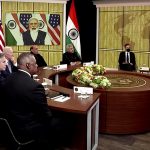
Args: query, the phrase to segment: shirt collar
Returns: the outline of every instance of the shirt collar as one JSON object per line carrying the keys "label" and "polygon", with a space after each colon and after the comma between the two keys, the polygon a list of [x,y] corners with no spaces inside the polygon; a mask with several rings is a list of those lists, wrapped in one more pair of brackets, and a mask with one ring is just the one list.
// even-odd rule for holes
{"label": "shirt collar", "polygon": [[31,74],[28,72],[24,70],[20,69],[17,70],[24,72],[30,76],[31,78]]}

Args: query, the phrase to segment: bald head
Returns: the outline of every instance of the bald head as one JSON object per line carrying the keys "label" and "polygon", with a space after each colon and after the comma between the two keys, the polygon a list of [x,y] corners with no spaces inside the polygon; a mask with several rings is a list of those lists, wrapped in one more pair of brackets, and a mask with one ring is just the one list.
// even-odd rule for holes
{"label": "bald head", "polygon": [[20,54],[18,58],[17,59],[17,64],[18,68],[26,71],[32,75],[36,73],[37,73],[37,67],[36,60],[34,56],[35,55],[31,55],[33,54],[26,52],[28,53],[24,53]]}

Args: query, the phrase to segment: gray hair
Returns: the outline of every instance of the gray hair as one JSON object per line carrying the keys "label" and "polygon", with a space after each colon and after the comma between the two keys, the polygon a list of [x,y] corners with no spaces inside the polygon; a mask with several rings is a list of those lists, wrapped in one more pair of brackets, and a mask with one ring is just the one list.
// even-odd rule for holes
{"label": "gray hair", "polygon": [[25,53],[22,53],[19,55],[17,59],[17,63],[18,67],[22,65],[25,65],[26,63],[30,63],[32,58],[34,57],[34,55],[28,52],[23,52]]}

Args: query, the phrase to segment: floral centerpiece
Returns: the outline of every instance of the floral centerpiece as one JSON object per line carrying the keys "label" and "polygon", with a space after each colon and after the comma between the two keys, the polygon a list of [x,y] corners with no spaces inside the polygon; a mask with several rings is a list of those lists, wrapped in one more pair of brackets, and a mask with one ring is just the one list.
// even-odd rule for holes
{"label": "floral centerpiece", "polygon": [[107,88],[111,86],[111,84],[109,80],[107,79],[108,78],[102,75],[106,72],[105,67],[101,66],[103,65],[93,64],[95,65],[88,66],[84,66],[74,70],[72,73],[73,79],[79,83],[84,85],[86,86],[90,86],[94,88]]}

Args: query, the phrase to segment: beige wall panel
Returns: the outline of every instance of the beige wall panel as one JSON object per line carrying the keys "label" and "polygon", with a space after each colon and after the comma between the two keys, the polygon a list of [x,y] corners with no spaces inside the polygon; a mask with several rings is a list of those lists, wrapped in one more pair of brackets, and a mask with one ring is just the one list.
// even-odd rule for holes
{"label": "beige wall panel", "polygon": [[50,2],[49,7],[50,12],[59,12],[59,13],[63,12],[64,9],[63,4],[59,4],[57,3],[53,4],[51,3]]}
{"label": "beige wall panel", "polygon": [[33,3],[29,2],[18,2],[18,11],[28,12],[29,10],[31,12],[33,9]]}
{"label": "beige wall panel", "polygon": [[34,12],[42,12],[46,13],[47,12],[48,14],[48,4],[46,3],[34,3],[34,7],[33,8]]}
{"label": "beige wall panel", "polygon": [[50,52],[49,55],[49,65],[56,65],[60,64],[60,62],[62,59],[62,52]]}
{"label": "beige wall panel", "polygon": [[129,11],[142,10],[150,10],[150,6],[125,6],[124,9],[125,11]]}
{"label": "beige wall panel", "polygon": [[3,13],[8,12],[16,12],[17,10],[17,2],[2,2],[2,7]]}
{"label": "beige wall panel", "polygon": [[123,21],[122,12],[101,12],[100,16],[100,20],[99,29],[100,27],[99,34],[100,35],[99,42],[100,48],[113,49],[120,49],[122,46],[122,31]]}
{"label": "beige wall panel", "polygon": [[119,52],[113,50],[111,51],[104,51],[100,50],[99,57],[99,62],[101,63],[98,63],[106,67],[111,68],[118,68],[118,62]]}
{"label": "beige wall panel", "polygon": [[105,12],[114,11],[112,12],[117,11],[122,11],[123,9],[123,7],[102,7],[101,6],[100,11],[107,11]]}
{"label": "beige wall panel", "polygon": [[150,54],[146,53],[135,53],[137,65],[138,69],[139,68],[143,66],[150,66],[149,63],[149,58]]}
{"label": "beige wall panel", "polygon": [[15,52],[14,51],[14,56],[16,61],[17,61],[18,55],[19,55],[17,51],[17,53]]}

